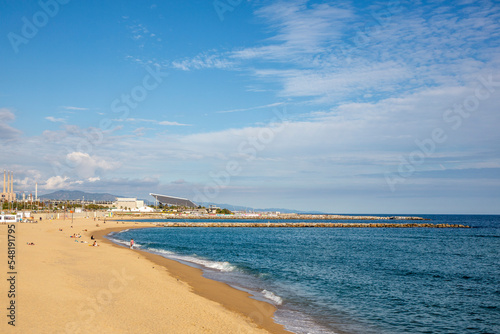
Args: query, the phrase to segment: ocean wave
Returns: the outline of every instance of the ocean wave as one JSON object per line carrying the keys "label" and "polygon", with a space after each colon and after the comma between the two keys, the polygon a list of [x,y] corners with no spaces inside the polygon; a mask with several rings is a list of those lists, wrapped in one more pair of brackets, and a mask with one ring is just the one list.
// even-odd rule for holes
{"label": "ocean wave", "polygon": [[176,253],[173,253],[173,252],[162,249],[154,248],[148,248],[148,251],[151,251],[159,254],[166,255],[173,255]]}
{"label": "ocean wave", "polygon": [[[199,258],[192,256],[184,255],[180,255],[176,253],[162,249],[158,248],[146,247],[140,247],[144,245],[137,243],[134,244],[134,248],[144,248],[142,249],[159,254],[174,260],[178,260],[188,262],[202,266],[210,269],[214,269],[223,272],[228,272],[235,271],[236,267],[228,262],[214,261],[207,260]],[[118,244],[129,247],[131,242],[113,237],[112,233],[109,236],[108,234],[108,239]]]}
{"label": "ocean wave", "polygon": [[237,268],[236,267],[228,262],[222,262],[206,260],[190,256],[185,256],[175,254],[169,255],[169,258],[190,262],[196,264],[203,266],[207,268],[214,269],[224,272],[229,272],[233,271]]}
{"label": "ocean wave", "polygon": [[282,305],[283,300],[282,299],[282,298],[276,295],[272,292],[267,290],[264,290],[260,293],[262,293],[264,297],[272,301],[273,301],[274,304],[278,305]]}
{"label": "ocean wave", "polygon": [[[155,253],[166,257],[170,259],[193,263],[208,268],[217,270],[223,272],[229,272],[234,271],[237,267],[227,262],[212,261],[185,255],[180,255],[174,252],[166,250],[160,248],[146,247],[142,249],[144,250]],[[121,244],[125,246],[129,246],[129,242],[118,239],[111,239],[115,242]],[[137,248],[141,248],[142,245],[136,243]]]}
{"label": "ocean wave", "polygon": [[[130,247],[130,241],[126,241],[121,239],[115,238],[114,239],[112,235],[108,235],[108,239],[113,242],[117,244],[124,245],[122,246]],[[143,245],[136,242],[134,244],[134,248],[141,248],[141,246]]]}

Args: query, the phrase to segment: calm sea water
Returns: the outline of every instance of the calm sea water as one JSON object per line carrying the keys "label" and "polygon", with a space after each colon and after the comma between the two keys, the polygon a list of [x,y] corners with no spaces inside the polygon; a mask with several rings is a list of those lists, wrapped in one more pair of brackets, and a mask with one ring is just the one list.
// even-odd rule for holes
{"label": "calm sea water", "polygon": [[155,228],[124,231],[109,237],[115,241],[125,243],[133,237],[140,248],[186,263],[203,268],[207,277],[226,282],[238,288],[251,292],[255,297],[277,305],[276,321],[297,333],[500,333],[500,216],[429,215],[433,223],[457,223],[469,225],[473,229],[369,228]]}

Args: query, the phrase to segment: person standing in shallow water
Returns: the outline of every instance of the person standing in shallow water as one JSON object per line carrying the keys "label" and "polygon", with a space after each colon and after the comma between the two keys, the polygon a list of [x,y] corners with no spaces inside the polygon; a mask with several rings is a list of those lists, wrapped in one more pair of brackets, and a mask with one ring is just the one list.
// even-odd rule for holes
{"label": "person standing in shallow water", "polygon": [[130,249],[133,249],[134,244],[134,240],[132,239],[131,238],[130,245]]}

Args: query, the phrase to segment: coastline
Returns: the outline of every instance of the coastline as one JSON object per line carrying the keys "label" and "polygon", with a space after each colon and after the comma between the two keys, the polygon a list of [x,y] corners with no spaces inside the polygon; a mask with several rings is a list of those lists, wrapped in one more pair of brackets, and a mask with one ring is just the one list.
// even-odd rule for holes
{"label": "coastline", "polygon": [[[8,298],[9,283],[5,278],[0,284],[3,319],[0,323],[0,333],[11,333],[35,332],[40,333],[82,333],[90,331],[102,333],[134,333],[138,331],[150,333],[287,333],[282,326],[273,322],[272,317],[275,310],[273,305],[251,299],[247,293],[233,288],[225,284],[201,277],[201,270],[153,254],[118,246],[102,237],[112,230],[155,226],[149,223],[98,221],[91,219],[77,218],[73,220],[46,220],[36,223],[15,223],[16,278],[14,298]],[[1,224],[0,235],[4,260],[0,266],[5,275],[9,270],[7,266],[7,243],[8,225]],[[14,317],[15,327],[8,324],[7,307],[11,301],[15,303]],[[95,236],[101,247],[91,247],[90,235]],[[82,238],[70,238],[74,233],[81,234]]]}
{"label": "coastline", "polygon": [[[146,259],[166,269],[170,275],[181,281],[187,283],[195,294],[213,301],[223,306],[229,310],[251,319],[253,323],[271,333],[280,334],[294,334],[285,330],[283,326],[274,322],[273,317],[277,308],[269,303],[253,299],[251,294],[232,287],[225,283],[205,278],[202,270],[164,257],[160,255],[151,253],[140,249],[131,249]],[[101,230],[93,234],[96,238],[115,247],[122,249],[127,248],[117,244],[106,238],[109,233],[122,231],[126,228],[120,227],[114,227]],[[141,226],[139,227],[126,227],[130,229],[137,228],[150,228]]]}

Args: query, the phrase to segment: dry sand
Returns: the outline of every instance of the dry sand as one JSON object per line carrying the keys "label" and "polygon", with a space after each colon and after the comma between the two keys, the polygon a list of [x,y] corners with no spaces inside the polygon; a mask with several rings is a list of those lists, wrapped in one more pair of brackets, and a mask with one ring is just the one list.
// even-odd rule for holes
{"label": "dry sand", "polygon": [[[0,286],[0,302],[1,314],[0,333],[230,333],[289,333],[271,320],[275,309],[272,305],[249,298],[247,293],[232,288],[225,284],[202,278],[200,270],[154,255],[117,246],[102,239],[102,235],[108,233],[110,228],[121,229],[135,227],[152,226],[148,223],[118,222],[96,222],[91,219],[75,219],[73,224],[68,220],[43,221],[39,223],[16,223],[16,295],[15,299],[16,313],[15,327],[9,325],[8,275],[7,225],[0,225],[0,266],[3,276]],[[92,234],[98,237],[99,247],[90,247]],[[69,238],[75,233],[81,233],[82,239]],[[34,246],[26,245],[32,241]]]}

